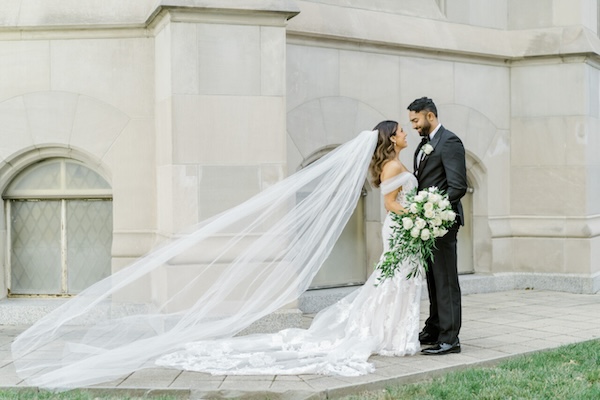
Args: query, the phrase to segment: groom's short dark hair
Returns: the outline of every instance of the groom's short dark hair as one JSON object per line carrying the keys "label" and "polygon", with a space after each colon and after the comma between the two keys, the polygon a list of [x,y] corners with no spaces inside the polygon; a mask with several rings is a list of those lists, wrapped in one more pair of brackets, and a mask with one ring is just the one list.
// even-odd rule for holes
{"label": "groom's short dark hair", "polygon": [[432,112],[437,119],[438,114],[437,113],[437,109],[432,99],[426,97],[422,97],[415,100],[407,107],[409,111],[419,112],[424,111],[428,112]]}

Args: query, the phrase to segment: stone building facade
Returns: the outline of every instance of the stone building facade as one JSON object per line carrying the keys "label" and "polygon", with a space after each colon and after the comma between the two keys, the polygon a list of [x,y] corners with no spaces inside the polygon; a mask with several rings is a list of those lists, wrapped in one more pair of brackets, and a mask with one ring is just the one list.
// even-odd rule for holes
{"label": "stone building facade", "polygon": [[[128,2],[117,0],[58,0],[35,3],[23,0],[4,0],[0,6],[0,184],[4,207],[0,215],[0,297],[43,297],[70,294],[121,268],[186,227],[239,203],[313,161],[383,119],[397,119],[409,134],[409,147],[400,157],[409,166],[418,140],[408,121],[407,105],[417,97],[428,96],[437,102],[441,123],[459,135],[465,144],[470,190],[465,199],[467,226],[461,230],[459,254],[464,290],[477,291],[536,288],[595,294],[600,288],[600,72],[599,5],[597,0],[189,0],[149,0]],[[366,183],[363,198],[328,263],[315,279],[314,287],[346,286],[363,282],[380,253],[381,195]]]}

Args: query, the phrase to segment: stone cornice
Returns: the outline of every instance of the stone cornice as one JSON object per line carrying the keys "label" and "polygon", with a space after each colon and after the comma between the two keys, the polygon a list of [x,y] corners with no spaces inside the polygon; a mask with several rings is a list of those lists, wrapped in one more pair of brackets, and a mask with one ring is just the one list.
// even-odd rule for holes
{"label": "stone cornice", "polygon": [[2,0],[0,19],[0,40],[111,37],[151,37],[164,21],[248,24],[283,26],[287,23],[288,36],[292,42],[320,43],[329,46],[364,46],[386,52],[401,52],[461,59],[475,58],[494,63],[528,61],[545,58],[582,56],[600,63],[600,40],[596,34],[583,26],[554,27],[523,30],[502,30],[454,23],[442,20],[356,8],[351,8],[300,0],[143,0],[133,1],[111,0],[49,0],[36,4],[23,0]]}
{"label": "stone cornice", "polygon": [[161,0],[146,21],[146,26],[155,30],[164,22],[165,16],[169,15],[169,20],[175,22],[206,23],[226,23],[281,26],[285,26],[286,21],[298,14],[299,10],[291,0],[232,0],[225,2],[221,0]]}
{"label": "stone cornice", "polygon": [[49,0],[42,2],[30,2],[23,0],[3,0],[0,9],[0,32],[5,36],[12,33],[12,38],[20,38],[14,33],[21,33],[20,37],[27,38],[33,36],[27,32],[64,31],[71,32],[109,30],[121,31],[126,30],[142,30],[153,24],[155,18],[165,10],[171,10],[189,18],[194,14],[205,14],[212,16],[220,14],[229,15],[249,15],[256,23],[256,16],[261,15],[279,19],[285,22],[299,13],[294,0],[140,0],[133,1],[113,0]]}
{"label": "stone cornice", "polygon": [[23,0],[2,0],[0,19],[0,30],[38,30],[61,29],[90,29],[121,27],[138,28],[143,26],[147,18],[156,8],[156,0],[125,1],[121,0],[51,0],[40,2],[34,2]]}
{"label": "stone cornice", "polygon": [[283,13],[276,11],[266,11],[231,9],[203,9],[191,8],[169,7],[159,7],[157,13],[153,13],[147,22],[148,29],[155,33],[161,30],[164,25],[168,22],[203,23],[246,25],[273,26],[284,27],[288,19],[295,14],[291,14],[287,12]]}
{"label": "stone cornice", "polygon": [[595,57],[600,57],[600,40],[596,34],[582,26],[556,27],[525,30],[503,30],[453,23],[445,21],[353,8],[347,8],[298,0],[300,15],[289,22],[287,32],[295,41],[302,38],[321,39],[331,42],[342,41],[387,48],[391,50],[400,48],[404,50],[469,57],[478,57],[508,61],[519,60],[538,57],[583,55]]}
{"label": "stone cornice", "polygon": [[296,5],[294,0],[229,0],[225,1],[221,0],[159,0],[154,9],[159,11],[163,8],[203,9],[258,12],[266,12],[279,13],[288,16],[288,19],[298,14],[300,11]]}

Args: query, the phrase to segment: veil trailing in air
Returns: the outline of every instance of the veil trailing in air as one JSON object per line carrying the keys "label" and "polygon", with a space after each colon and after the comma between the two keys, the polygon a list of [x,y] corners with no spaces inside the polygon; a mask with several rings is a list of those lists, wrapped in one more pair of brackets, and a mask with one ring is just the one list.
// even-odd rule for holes
{"label": "veil trailing in air", "polygon": [[199,224],[192,232],[168,243],[85,290],[37,322],[17,337],[12,344],[13,359],[17,372],[28,384],[47,388],[66,389],[105,382],[144,368],[153,367],[156,359],[193,341],[231,337],[261,318],[295,300],[305,291],[332,249],[355,208],[367,175],[368,167],[377,142],[377,131],[364,131],[355,138],[310,165],[239,205]]}

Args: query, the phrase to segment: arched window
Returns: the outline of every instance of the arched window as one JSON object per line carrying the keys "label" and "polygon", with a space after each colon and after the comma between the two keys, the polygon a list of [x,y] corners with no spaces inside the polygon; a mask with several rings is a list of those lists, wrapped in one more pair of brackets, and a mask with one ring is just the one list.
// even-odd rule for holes
{"label": "arched window", "polygon": [[112,193],[109,183],[100,175],[79,162],[71,159],[48,159],[32,165],[15,177],[4,193],[7,219],[8,264],[10,269],[9,295],[68,295],[75,294],[110,274],[112,235]]}

